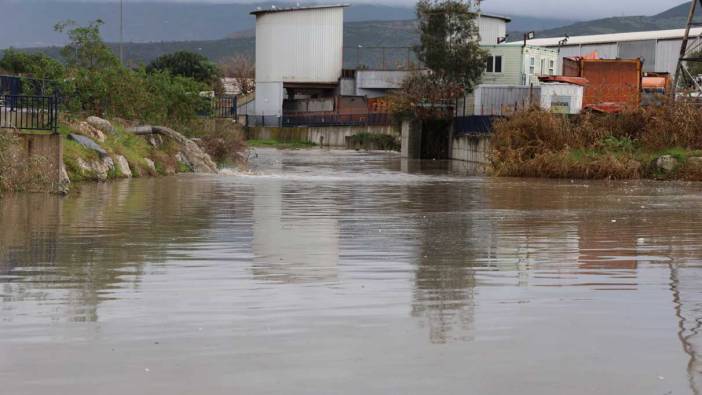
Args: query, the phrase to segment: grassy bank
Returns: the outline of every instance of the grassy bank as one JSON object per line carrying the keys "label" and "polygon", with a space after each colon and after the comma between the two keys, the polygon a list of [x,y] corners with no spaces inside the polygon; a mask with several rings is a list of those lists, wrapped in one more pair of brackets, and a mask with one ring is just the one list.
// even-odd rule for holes
{"label": "grassy bank", "polygon": [[286,141],[282,141],[271,139],[253,139],[245,141],[248,147],[265,147],[283,149],[300,149],[316,147],[318,145],[312,142],[297,140]]}
{"label": "grassy bank", "polygon": [[519,113],[510,118],[497,122],[494,128],[492,162],[495,174],[500,176],[597,179],[633,179],[646,178],[666,180],[680,179],[702,181],[702,111],[694,105],[682,103],[666,103],[661,106],[631,109],[619,114],[586,114],[572,118],[535,109]]}

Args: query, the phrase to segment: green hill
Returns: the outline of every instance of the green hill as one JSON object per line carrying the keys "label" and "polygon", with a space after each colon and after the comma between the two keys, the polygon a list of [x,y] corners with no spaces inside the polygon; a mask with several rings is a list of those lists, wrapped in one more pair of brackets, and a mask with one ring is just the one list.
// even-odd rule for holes
{"label": "green hill", "polygon": [[[537,31],[536,38],[561,37],[567,35],[571,36],[605,34],[628,32],[656,30],[679,29],[684,28],[687,21],[689,11],[690,3],[688,2],[672,8],[659,14],[651,16],[640,16],[618,17],[606,18],[571,24],[565,26]],[[515,31],[510,33],[510,41],[517,41],[521,40],[523,32],[519,31]],[[697,22],[702,21],[702,7],[698,7],[696,18]]]}

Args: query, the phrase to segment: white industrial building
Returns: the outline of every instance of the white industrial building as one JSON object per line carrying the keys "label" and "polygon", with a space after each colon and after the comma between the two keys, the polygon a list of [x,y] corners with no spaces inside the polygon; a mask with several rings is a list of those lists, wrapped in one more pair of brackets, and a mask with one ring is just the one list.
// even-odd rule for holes
{"label": "white industrial building", "polygon": [[[643,72],[660,72],[675,73],[683,36],[685,29],[670,30],[650,31],[596,35],[578,36],[568,37],[563,44],[564,37],[534,39],[527,41],[528,45],[559,49],[559,71],[562,66],[562,58],[567,57],[580,56],[589,54],[596,51],[601,59],[628,59],[641,58],[643,62]],[[687,48],[701,47],[702,43],[702,28],[693,28],[690,32],[691,40]]]}
{"label": "white industrial building", "polygon": [[348,5],[329,5],[298,8],[256,10],[250,13],[256,16],[256,98],[255,111],[256,115],[278,117],[282,116],[282,112],[285,89],[316,90],[335,89],[341,76],[343,56],[343,9]]}
{"label": "white industrial building", "polygon": [[[386,90],[398,88],[407,71],[367,70],[359,71],[360,75],[354,75],[354,81],[340,81],[342,76],[344,47],[343,38],[343,12],[346,4],[303,7],[258,9],[250,13],[256,17],[256,96],[254,108],[247,108],[247,114],[260,116],[264,124],[275,124],[283,114],[285,100],[331,98],[336,95],[360,95],[370,97],[382,96]],[[480,44],[485,45],[495,45],[506,37],[509,18],[481,13],[479,20]]]}

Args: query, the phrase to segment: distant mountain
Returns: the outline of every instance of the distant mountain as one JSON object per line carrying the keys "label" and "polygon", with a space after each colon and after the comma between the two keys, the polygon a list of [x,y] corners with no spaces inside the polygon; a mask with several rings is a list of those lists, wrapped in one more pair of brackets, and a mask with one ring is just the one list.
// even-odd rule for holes
{"label": "distant mountain", "polygon": [[[373,62],[379,61],[382,55],[381,51],[372,47],[410,47],[418,43],[418,38],[415,21],[368,21],[366,22],[349,22],[344,24],[344,33],[345,57],[349,66],[356,61],[369,65]],[[126,43],[125,50],[128,62],[135,65],[147,63],[161,55],[181,50],[185,50],[203,54],[215,62],[237,54],[242,54],[253,57],[254,53],[255,40],[252,30],[236,34],[229,38],[216,40],[179,41],[143,43]],[[409,51],[403,49],[386,49],[387,62],[399,59],[406,60]],[[60,47],[43,47],[27,49],[27,51],[38,51],[47,53],[56,58],[60,58]],[[113,50],[117,53],[118,44],[110,43]]]}
{"label": "distant mountain", "polygon": [[[687,21],[690,5],[689,1],[656,15],[650,16],[637,16],[605,18],[583,22],[579,22],[560,27],[540,30],[536,32],[536,38],[561,37],[567,34],[571,36],[605,34],[640,31],[678,29],[684,28]],[[522,28],[521,31],[514,31],[510,33],[510,41],[518,41],[523,37],[521,32],[527,30]],[[699,6],[695,21],[701,21],[702,11]]]}
{"label": "distant mountain", "polygon": [[[256,19],[248,13],[257,7],[269,8],[274,4],[279,7],[292,6],[296,4],[288,2],[233,4],[165,2],[141,2],[130,0],[125,2],[125,41],[141,43],[152,42],[195,41],[250,37]],[[71,19],[83,24],[101,18],[105,23],[102,30],[105,41],[119,42],[119,5],[118,1],[104,2],[29,0],[0,0],[0,48],[15,47],[43,47],[64,44],[65,36],[52,30],[57,22]],[[415,19],[415,10],[411,7],[364,4],[355,4],[345,10],[345,22],[376,21],[406,21]],[[517,30],[539,30],[548,29],[573,22],[572,20],[515,16],[509,15],[513,20],[509,28]],[[392,38],[381,32],[369,31],[367,35],[371,40],[376,33],[390,40],[387,45],[392,45]]]}
{"label": "distant mountain", "polygon": [[[293,5],[288,3],[230,4],[166,2],[149,2],[143,3],[128,1],[125,5],[125,40],[135,42],[210,40],[223,39],[233,32],[253,29],[256,18],[248,13],[258,6],[270,8],[272,4],[276,4],[281,7]],[[0,48],[13,47],[36,47],[64,44],[65,36],[53,31],[54,25],[58,22],[70,19],[82,24],[101,18],[105,23],[102,29],[103,37],[108,41],[119,41],[119,2],[52,2],[44,0],[0,0]],[[414,9],[407,7],[359,4],[348,8],[345,13],[345,20],[350,22],[373,20],[401,20],[414,18]]]}

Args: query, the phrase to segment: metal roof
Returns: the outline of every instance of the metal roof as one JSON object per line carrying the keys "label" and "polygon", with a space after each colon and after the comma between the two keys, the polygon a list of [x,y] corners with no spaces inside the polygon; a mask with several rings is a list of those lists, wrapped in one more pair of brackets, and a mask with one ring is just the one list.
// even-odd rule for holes
{"label": "metal roof", "polygon": [[[574,36],[569,37],[564,46],[577,45],[612,43],[630,41],[655,40],[681,39],[684,35],[685,29],[675,29],[671,30],[646,31],[622,33],[594,35]],[[559,41],[563,40],[564,36],[551,38],[540,38],[528,40],[526,44],[537,46],[557,46]],[[702,28],[693,28],[690,32],[690,38],[702,35]],[[520,40],[515,42],[510,42],[509,45],[523,45]]]}
{"label": "metal roof", "polygon": [[258,9],[250,12],[251,15],[256,15],[256,16],[269,13],[289,12],[298,11],[303,11],[320,9],[337,8],[342,8],[349,7],[349,4],[336,4],[332,5],[326,5],[304,6],[297,7],[279,8],[274,8]]}

